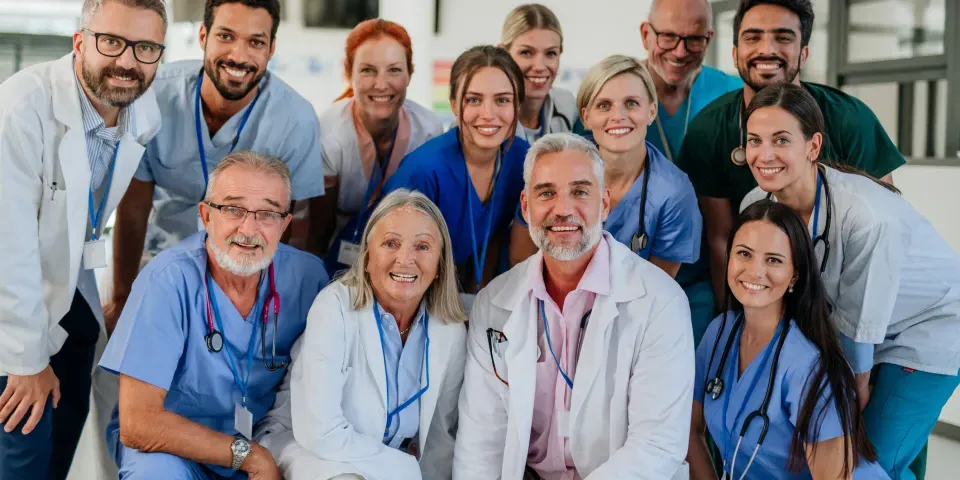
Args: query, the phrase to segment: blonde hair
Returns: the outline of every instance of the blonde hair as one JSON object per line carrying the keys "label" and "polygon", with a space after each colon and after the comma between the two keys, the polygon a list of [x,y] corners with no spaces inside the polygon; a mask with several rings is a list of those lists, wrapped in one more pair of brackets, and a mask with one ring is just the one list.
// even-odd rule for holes
{"label": "blonde hair", "polygon": [[546,6],[539,4],[525,4],[517,7],[509,13],[504,22],[501,35],[501,44],[508,50],[516,38],[532,30],[539,29],[546,29],[554,32],[561,38],[561,52],[562,48],[563,36],[559,21],[555,14]]}
{"label": "blonde hair", "polygon": [[292,198],[292,183],[290,170],[281,159],[251,150],[237,150],[229,154],[220,161],[210,174],[204,200],[211,200],[218,177],[225,171],[232,167],[245,167],[266,175],[273,175],[279,177],[285,185],[288,204]]}
{"label": "blonde hair", "polygon": [[387,195],[375,208],[364,230],[357,260],[339,280],[350,289],[354,310],[364,309],[375,296],[367,269],[370,237],[375,226],[389,214],[402,207],[410,207],[434,221],[440,232],[442,239],[441,255],[437,276],[428,288],[425,295],[427,313],[445,323],[464,323],[467,318],[458,294],[457,282],[452,249],[452,244],[447,225],[438,207],[428,198],[419,192],[405,189],[397,189]]}
{"label": "blonde hair", "polygon": [[654,82],[645,64],[632,57],[621,55],[610,55],[589,69],[582,81],[577,97],[577,107],[581,114],[591,106],[602,88],[609,80],[619,75],[627,73],[637,75],[643,82],[652,104],[657,105],[658,99]]}

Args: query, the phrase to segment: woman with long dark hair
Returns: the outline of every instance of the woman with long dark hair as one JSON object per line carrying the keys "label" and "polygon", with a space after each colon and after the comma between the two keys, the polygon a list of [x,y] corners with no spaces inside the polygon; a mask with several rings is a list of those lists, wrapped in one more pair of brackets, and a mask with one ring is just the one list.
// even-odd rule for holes
{"label": "woman with long dark hair", "polygon": [[736,479],[807,478],[819,479],[856,478],[888,478],[876,462],[860,416],[854,375],[842,351],[819,274],[815,253],[803,222],[789,207],[770,201],[761,201],[747,208],[737,220],[728,244],[726,304],[730,307],[710,324],[696,352],[697,372],[688,461],[691,465],[691,477],[697,480],[717,478],[703,437],[708,430],[723,458],[724,475]]}
{"label": "woman with long dark hair", "polygon": [[849,168],[839,168],[832,158],[820,159],[826,130],[824,118],[814,99],[802,88],[788,84],[768,87],[755,95],[745,113],[747,138],[747,161],[760,187],[746,195],[742,208],[767,197],[793,209],[805,222],[817,256],[817,267],[832,306],[831,316],[855,373],[868,437],[876,448],[880,463],[892,478],[916,478],[909,468],[922,450],[942,410],[960,382],[960,259],[931,224],[890,186]]}

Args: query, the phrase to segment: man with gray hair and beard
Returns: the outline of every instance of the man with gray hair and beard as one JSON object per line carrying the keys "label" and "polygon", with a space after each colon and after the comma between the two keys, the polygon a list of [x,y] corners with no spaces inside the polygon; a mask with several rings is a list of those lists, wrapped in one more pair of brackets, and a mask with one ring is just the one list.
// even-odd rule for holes
{"label": "man with gray hair and beard", "polygon": [[539,252],[496,279],[477,295],[470,317],[467,366],[459,406],[459,428],[454,458],[455,479],[664,479],[685,477],[694,371],[694,350],[687,297],[673,279],[601,230],[610,208],[610,195],[604,184],[604,163],[595,146],[572,133],[547,134],[532,145],[525,159],[521,209]]}
{"label": "man with gray hair and beard", "polygon": [[189,479],[227,478],[280,479],[279,472],[270,452],[251,440],[254,426],[271,407],[290,360],[291,346],[304,330],[308,310],[328,278],[320,259],[279,242],[291,219],[291,182],[289,169],[282,160],[243,149],[226,156],[212,172],[206,196],[197,209],[205,229],[160,254],[140,272],[99,366],[120,377],[119,402],[107,431],[107,441],[119,467],[119,478],[151,478],[159,473],[164,478]]}
{"label": "man with gray hair and beard", "polygon": [[163,52],[167,18],[163,0],[87,0],[83,3],[82,26],[73,36],[73,51],[59,60],[36,65],[17,73],[0,86],[0,221],[6,234],[0,236],[0,415],[0,479],[62,479],[66,477],[89,409],[91,378],[96,342],[104,325],[94,270],[106,266],[107,250],[102,235],[106,220],[117,206],[139,164],[146,145],[160,128],[160,112],[150,87]]}

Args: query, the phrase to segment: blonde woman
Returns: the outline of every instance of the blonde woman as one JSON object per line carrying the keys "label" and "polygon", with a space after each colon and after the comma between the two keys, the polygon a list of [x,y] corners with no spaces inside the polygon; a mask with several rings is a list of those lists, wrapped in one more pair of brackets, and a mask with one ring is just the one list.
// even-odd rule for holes
{"label": "blonde woman", "polygon": [[286,480],[326,479],[355,474],[367,480],[444,479],[451,477],[458,398],[463,379],[465,361],[466,317],[459,301],[449,234],[440,210],[424,195],[400,188],[387,195],[376,207],[362,235],[358,259],[343,276],[319,293],[308,315],[306,331],[293,347],[291,370],[273,410],[256,435],[276,457]]}
{"label": "blonde woman", "polygon": [[573,94],[565,89],[552,87],[557,77],[562,50],[563,36],[559,21],[551,10],[541,4],[525,4],[517,7],[508,15],[503,25],[500,45],[508,51],[523,73],[526,96],[521,106],[516,135],[531,144],[545,134],[572,131],[577,121],[577,110]]}

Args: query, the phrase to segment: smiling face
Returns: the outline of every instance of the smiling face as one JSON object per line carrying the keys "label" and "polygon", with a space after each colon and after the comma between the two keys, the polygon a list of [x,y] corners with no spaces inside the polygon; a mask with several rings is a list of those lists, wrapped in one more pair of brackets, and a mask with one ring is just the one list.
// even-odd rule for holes
{"label": "smiling face", "polygon": [[[119,57],[109,57],[98,52],[98,41],[94,33],[111,35],[100,37],[100,50],[111,51],[119,47],[120,37],[132,41],[148,41],[160,45],[164,42],[165,29],[162,17],[155,12],[147,9],[129,7],[118,2],[106,1],[86,27],[88,31],[82,30],[74,34],[74,53],[77,58],[77,67],[86,91],[97,101],[109,107],[122,108],[131,104],[149,88],[155,76],[159,63],[145,64],[136,60],[133,48],[128,46]],[[147,45],[139,45],[141,59],[154,53],[155,48]]]}
{"label": "smiling face", "polygon": [[788,111],[779,107],[763,107],[753,112],[747,120],[747,142],[746,146],[747,160],[751,170],[761,189],[767,192],[778,192],[811,177],[811,171],[816,168],[816,163],[822,144],[822,135],[815,132],[809,140],[805,138],[799,121]]}
{"label": "smiling face", "polygon": [[631,151],[644,145],[648,125],[654,120],[657,110],[657,104],[652,102],[643,80],[637,75],[630,73],[623,73],[613,77],[604,84],[588,109],[580,112],[585,124],[593,133],[595,141],[603,150],[614,153],[623,153]]}
{"label": "smiling face", "polygon": [[403,206],[391,211],[372,227],[368,237],[368,250],[366,268],[374,294],[380,302],[398,305],[419,303],[438,275],[442,253],[443,238],[437,225],[429,216],[410,206]]}
{"label": "smiling face", "polygon": [[463,141],[482,150],[496,149],[515,133],[515,110],[516,94],[508,77],[500,68],[490,67],[481,67],[474,75],[468,85],[459,88],[458,96],[452,100],[451,105],[458,118]]}
{"label": "smiling face", "polygon": [[735,298],[747,309],[780,309],[787,290],[797,279],[789,238],[785,232],[766,219],[744,223],[734,237],[732,249],[729,253],[727,279],[729,287]]}
{"label": "smiling face", "polygon": [[609,192],[602,187],[592,160],[586,153],[577,151],[564,151],[542,155],[535,163],[527,188],[521,192],[521,206],[524,218],[528,223],[532,240],[545,255],[560,261],[570,261],[581,257],[598,243],[602,235],[602,224],[609,212]]}
{"label": "smiling face", "polygon": [[228,3],[216,7],[213,22],[208,32],[206,26],[202,26],[200,32],[200,43],[204,49],[204,73],[213,83],[220,94],[227,100],[236,101],[243,99],[257,86],[267,70],[267,65],[274,52],[275,43],[271,37],[273,20],[266,9],[249,7],[240,3]]}
{"label": "smiling face", "polygon": [[402,45],[388,35],[366,41],[356,49],[350,80],[361,116],[375,122],[395,117],[403,104],[410,79],[405,50]]}
{"label": "smiling face", "polygon": [[772,5],[759,5],[748,10],[743,18],[738,36],[737,43],[733,50],[734,59],[741,77],[748,86],[755,91],[774,84],[799,82],[799,73],[808,56],[808,47],[802,45],[800,18],[797,15],[783,7]]}
{"label": "smiling face", "polygon": [[560,35],[550,29],[533,29],[517,37],[510,45],[509,52],[524,74],[525,93],[527,98],[540,99],[546,98],[557,76],[562,48]]}
{"label": "smiling face", "polygon": [[[657,10],[651,13],[649,22],[645,22],[641,27],[643,44],[649,55],[647,64],[667,85],[680,85],[690,81],[691,77],[696,74],[703,63],[708,46],[713,33],[710,29],[709,12],[709,5],[702,0],[670,0],[657,2]],[[688,51],[686,42],[680,41],[670,50],[659,47],[661,41],[667,46],[670,36],[701,37],[705,40],[691,38],[691,42],[704,43],[703,47],[696,52]],[[658,31],[664,38],[659,41],[657,33]]]}

